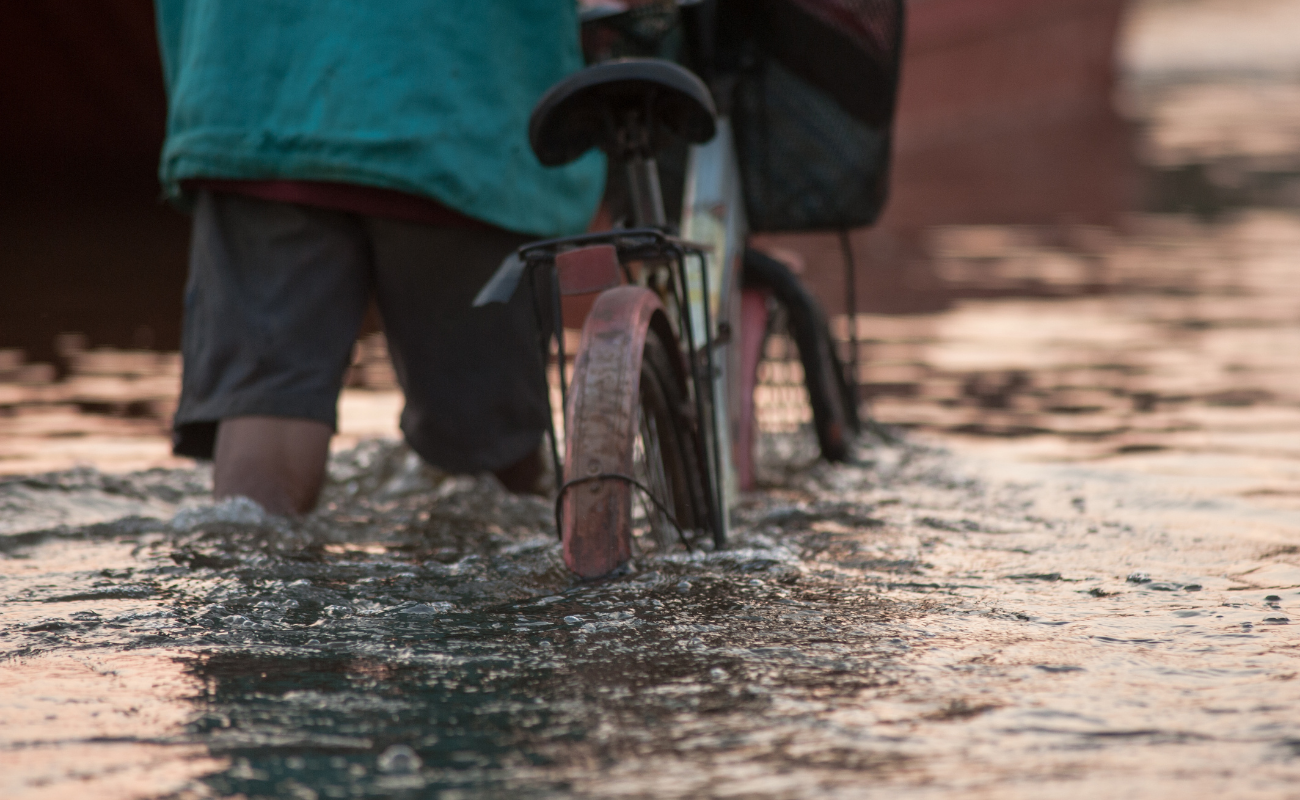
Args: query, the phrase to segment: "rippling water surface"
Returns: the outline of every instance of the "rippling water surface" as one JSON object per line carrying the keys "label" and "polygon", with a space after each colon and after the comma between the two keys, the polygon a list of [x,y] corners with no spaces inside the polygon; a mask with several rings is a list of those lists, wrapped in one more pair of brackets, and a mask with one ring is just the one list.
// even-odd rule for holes
{"label": "rippling water surface", "polygon": [[1298,520],[1282,509],[1245,517],[1220,498],[1190,499],[1184,488],[1092,467],[1014,467],[910,445],[866,446],[857,466],[813,465],[776,475],[740,509],[734,549],[639,559],[626,577],[597,584],[576,584],[562,567],[546,501],[508,496],[490,479],[435,477],[395,445],[375,441],[336,457],[326,508],[297,525],[271,520],[239,502],[211,506],[202,472],[163,470],[113,477],[86,470],[16,480],[0,486],[6,522],[0,557],[0,795],[19,797],[136,797],[967,796],[1281,796],[1300,774],[1296,638],[1288,621],[1300,598],[1300,554],[1285,539]]}

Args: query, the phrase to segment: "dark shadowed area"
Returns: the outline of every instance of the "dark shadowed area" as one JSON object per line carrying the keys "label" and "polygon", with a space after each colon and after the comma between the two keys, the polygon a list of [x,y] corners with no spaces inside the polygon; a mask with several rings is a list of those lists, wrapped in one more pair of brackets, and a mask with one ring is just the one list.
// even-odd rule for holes
{"label": "dark shadowed area", "polygon": [[0,11],[0,103],[7,121],[0,129],[0,144],[6,155],[0,186],[0,291],[6,299],[0,321],[0,347],[22,348],[33,362],[56,362],[55,336],[70,331],[85,333],[96,345],[167,350],[179,347],[179,308],[188,242],[188,219],[160,204],[156,168],[165,117],[165,100],[154,32],[152,3],[147,0],[109,0],[93,3],[53,0],[49,2],[6,4]]}

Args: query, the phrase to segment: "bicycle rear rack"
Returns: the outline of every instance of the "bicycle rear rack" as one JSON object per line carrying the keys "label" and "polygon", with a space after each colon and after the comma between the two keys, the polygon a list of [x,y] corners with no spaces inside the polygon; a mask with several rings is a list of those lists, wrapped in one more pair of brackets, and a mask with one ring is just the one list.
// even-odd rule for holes
{"label": "bicycle rear rack", "polygon": [[[600,281],[609,279],[588,260],[572,259],[569,274],[562,275],[564,254],[604,245],[613,247],[624,283],[638,283],[637,277],[659,294],[678,338],[677,344],[694,409],[694,423],[699,425],[706,448],[705,493],[710,502],[709,514],[715,545],[725,543],[725,500],[722,493],[723,438],[717,428],[715,382],[712,378],[717,374],[714,351],[719,342],[708,303],[690,303],[691,287],[698,287],[701,296],[708,298],[710,290],[706,254],[713,248],[688,241],[656,228],[628,228],[539,241],[523,246],[507,259],[475,300],[475,305],[507,301],[524,281],[528,285],[538,326],[539,365],[544,380],[551,352],[551,340],[555,341],[562,406],[568,409],[567,362],[563,331],[562,297],[585,288],[604,287]],[[558,492],[563,488],[563,467],[552,413],[547,419]],[[646,265],[642,275],[634,274],[630,264]],[[693,318],[693,306],[702,314],[701,325]],[[704,330],[704,341],[698,341],[697,330]],[[698,268],[689,269],[691,260]]]}

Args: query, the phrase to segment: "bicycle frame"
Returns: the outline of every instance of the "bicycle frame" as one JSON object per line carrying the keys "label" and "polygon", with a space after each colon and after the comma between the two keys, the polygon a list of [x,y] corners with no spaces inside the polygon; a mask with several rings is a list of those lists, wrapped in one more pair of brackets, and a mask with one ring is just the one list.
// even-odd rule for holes
{"label": "bicycle frame", "polygon": [[[684,240],[707,245],[695,270],[684,273],[689,321],[678,321],[678,338],[688,326],[691,340],[705,343],[706,351],[713,356],[709,369],[713,436],[706,437],[707,459],[717,491],[721,536],[725,540],[730,530],[729,509],[735,504],[738,488],[733,451],[733,433],[740,418],[738,381],[741,371],[738,346],[732,344],[740,328],[740,288],[741,260],[747,235],[743,196],[730,123],[724,115],[716,118],[717,133],[711,141],[689,148],[680,228]],[[625,165],[633,214],[637,226],[665,226],[662,197],[654,159],[635,158]]]}
{"label": "bicycle frame", "polygon": [[[626,164],[635,215],[644,227],[612,230],[536,242],[522,247],[507,260],[474,300],[475,305],[508,300],[523,279],[531,292],[539,327],[539,349],[544,377],[553,339],[557,350],[562,403],[568,408],[566,364],[557,255],[569,250],[603,244],[614,245],[626,283],[654,281],[655,269],[634,276],[628,263],[666,263],[669,281],[658,286],[686,358],[691,394],[706,446],[707,495],[711,498],[714,541],[724,543],[730,528],[729,511],[738,495],[731,441],[738,412],[734,383],[740,373],[737,348],[731,342],[739,323],[740,265],[746,234],[743,199],[730,127],[725,118],[718,118],[718,134],[709,143],[691,147],[683,206],[682,237],[665,232],[662,205],[654,159],[639,159]],[[550,440],[559,491],[563,466],[551,414]]]}
{"label": "bicycle frame", "polygon": [[701,309],[691,317],[699,325],[709,318],[717,321],[711,329],[695,328],[692,332],[694,339],[708,341],[719,353],[719,366],[713,373],[714,418],[713,427],[719,434],[709,441],[713,451],[709,456],[721,493],[722,521],[724,536],[729,532],[729,509],[734,505],[738,489],[733,454],[733,434],[740,416],[738,382],[741,372],[739,357],[741,259],[744,249],[747,232],[739,172],[729,120],[721,115],[717,120],[717,136],[706,144],[693,146],[689,153],[683,210],[682,231],[684,238],[712,246],[703,260],[708,278],[691,284],[690,302]]}

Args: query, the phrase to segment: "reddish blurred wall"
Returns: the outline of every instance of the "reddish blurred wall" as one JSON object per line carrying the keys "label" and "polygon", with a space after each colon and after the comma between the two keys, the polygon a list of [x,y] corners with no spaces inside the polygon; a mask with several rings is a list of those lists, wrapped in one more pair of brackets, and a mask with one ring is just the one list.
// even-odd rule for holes
{"label": "reddish blurred wall", "polygon": [[31,360],[53,360],[53,336],[64,331],[84,331],[95,345],[177,347],[188,237],[188,219],[159,203],[156,163],[163,135],[165,104],[150,0],[40,0],[0,3],[0,229],[0,347],[23,347]]}

